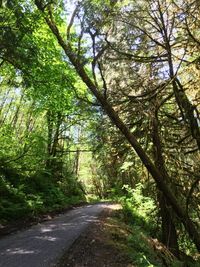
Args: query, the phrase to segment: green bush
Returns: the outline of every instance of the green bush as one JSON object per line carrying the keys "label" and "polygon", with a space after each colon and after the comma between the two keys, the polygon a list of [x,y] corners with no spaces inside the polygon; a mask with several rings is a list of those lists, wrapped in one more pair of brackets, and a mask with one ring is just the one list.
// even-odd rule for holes
{"label": "green bush", "polygon": [[154,200],[149,197],[147,197],[142,194],[143,186],[140,182],[134,189],[127,185],[124,185],[123,188],[126,192],[125,196],[121,197],[120,199],[123,209],[124,218],[128,223],[133,224],[138,224],[140,225],[150,232],[154,231],[154,229],[156,226],[155,220],[156,214],[155,215],[156,208],[156,204],[155,206]]}
{"label": "green bush", "polygon": [[[54,181],[48,176],[41,175],[37,177],[30,177],[26,178],[22,177],[18,185],[12,185],[2,174],[0,177],[0,192],[1,196],[0,203],[0,222],[3,223],[16,220],[38,215],[40,213],[56,210],[70,205],[78,203],[84,200],[83,192],[79,189],[75,190],[75,189],[70,192],[70,187],[67,195],[66,190],[67,186],[63,187],[63,183],[58,183]],[[75,188],[75,185],[72,187]]]}
{"label": "green bush", "polygon": [[159,267],[166,266],[163,264],[163,260],[167,262],[167,266],[178,267],[182,266],[180,261],[173,259],[168,258],[163,255],[161,257],[157,255],[156,251],[154,251],[150,244],[151,240],[150,236],[155,235],[157,227],[155,219],[157,217],[155,213],[156,209],[156,205],[152,199],[143,195],[143,185],[140,183],[133,189],[126,185],[123,188],[126,192],[125,196],[120,198],[121,203],[123,208],[123,220],[131,226],[132,230],[132,234],[129,236],[128,241],[130,249],[130,256],[132,260],[134,266],[143,267]]}

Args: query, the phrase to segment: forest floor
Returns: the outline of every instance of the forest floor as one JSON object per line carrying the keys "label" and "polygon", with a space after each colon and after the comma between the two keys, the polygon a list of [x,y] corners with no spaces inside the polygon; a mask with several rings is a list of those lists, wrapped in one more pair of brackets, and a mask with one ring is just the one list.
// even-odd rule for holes
{"label": "forest floor", "polygon": [[129,249],[126,241],[130,233],[128,227],[124,224],[123,226],[115,217],[115,213],[117,213],[121,206],[119,205],[115,205],[115,208],[109,209],[104,210],[97,221],[90,226],[74,243],[71,248],[67,251],[61,259],[57,267],[85,267],[133,267],[128,251]]}

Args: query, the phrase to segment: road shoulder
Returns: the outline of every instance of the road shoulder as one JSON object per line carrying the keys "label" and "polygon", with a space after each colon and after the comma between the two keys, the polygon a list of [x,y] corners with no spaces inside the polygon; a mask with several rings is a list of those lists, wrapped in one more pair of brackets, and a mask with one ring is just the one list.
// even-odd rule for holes
{"label": "road shoulder", "polygon": [[116,212],[119,207],[116,206],[116,210],[107,209],[103,211],[98,220],[89,227],[74,243],[69,250],[65,252],[59,263],[56,267],[84,267],[82,266],[91,267],[101,267],[105,266],[114,267],[132,267],[130,259],[128,255],[126,246],[125,246],[127,237],[129,234],[128,230],[124,225],[123,227],[115,217]]}

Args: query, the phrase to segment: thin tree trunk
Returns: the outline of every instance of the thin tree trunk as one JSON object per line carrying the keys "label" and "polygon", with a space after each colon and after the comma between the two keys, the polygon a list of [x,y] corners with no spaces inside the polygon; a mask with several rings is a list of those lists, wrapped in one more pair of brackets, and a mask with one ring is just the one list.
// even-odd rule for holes
{"label": "thin tree trunk", "polygon": [[79,167],[80,161],[80,151],[78,148],[75,155],[75,163],[74,172],[76,175],[76,177],[78,177],[79,171],[80,165]]}
{"label": "thin tree trunk", "polygon": [[16,127],[16,125],[18,121],[20,110],[21,105],[22,107],[22,102],[24,95],[22,91],[22,94],[20,98],[19,102],[16,106],[16,110],[11,122],[13,129],[17,128]]}
{"label": "thin tree trunk", "polygon": [[62,122],[62,115],[59,111],[57,114],[57,120],[55,132],[53,139],[52,149],[52,153],[51,151],[53,157],[55,157],[57,152],[58,143],[60,131],[60,127]]}
{"label": "thin tree trunk", "polygon": [[28,115],[26,119],[25,126],[25,130],[23,131],[28,132],[32,132],[32,129],[33,131],[35,121],[33,117],[33,111],[35,103],[35,101],[34,101],[30,104],[27,114],[28,112]]}
{"label": "thin tree trunk", "polygon": [[160,20],[162,24],[163,31],[162,33],[167,53],[169,70],[169,75],[172,82],[172,85],[176,100],[177,103],[184,121],[189,127],[192,136],[196,141],[199,151],[200,149],[200,129],[198,123],[198,118],[195,118],[195,113],[194,115],[195,108],[190,101],[187,96],[181,83],[177,77],[177,74],[175,74],[173,61],[172,56],[172,51],[170,43],[170,37],[168,36],[167,27],[165,23],[165,22],[159,1],[158,0],[159,8]]}
{"label": "thin tree trunk", "polygon": [[9,111],[11,108],[13,104],[14,97],[12,97],[8,106],[7,110],[4,111],[5,114],[1,122],[1,125],[0,126],[3,126],[6,121],[6,119],[7,119],[9,115]]}
{"label": "thin tree trunk", "polygon": [[52,113],[49,109],[47,112],[47,124],[48,132],[47,149],[47,158],[48,156],[46,163],[46,168],[49,169],[51,168],[51,160],[50,158],[52,154],[52,146],[53,130]]}
{"label": "thin tree trunk", "polygon": [[0,109],[0,115],[1,117],[1,113],[4,107],[4,105],[6,102],[8,97],[11,90],[11,87],[9,87],[9,88],[5,93],[1,102]]}

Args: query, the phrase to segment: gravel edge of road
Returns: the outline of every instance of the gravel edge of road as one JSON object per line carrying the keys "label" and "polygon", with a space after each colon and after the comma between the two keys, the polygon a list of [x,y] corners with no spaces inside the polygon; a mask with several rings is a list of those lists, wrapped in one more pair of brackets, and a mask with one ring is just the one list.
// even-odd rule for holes
{"label": "gravel edge of road", "polygon": [[[73,243],[70,248],[63,252],[63,255],[60,259],[55,267],[100,267],[104,266],[115,267],[134,267],[131,263],[131,259],[125,251],[120,245],[127,239],[125,239],[117,244],[117,239],[122,237],[118,227],[120,222],[115,220],[116,225],[110,225],[112,218],[114,215],[114,210],[109,210],[111,209],[107,208],[100,213],[98,221],[94,223],[83,232]],[[117,226],[117,232],[114,230]],[[123,230],[126,231],[126,229]]]}

